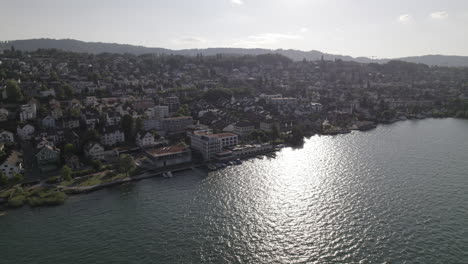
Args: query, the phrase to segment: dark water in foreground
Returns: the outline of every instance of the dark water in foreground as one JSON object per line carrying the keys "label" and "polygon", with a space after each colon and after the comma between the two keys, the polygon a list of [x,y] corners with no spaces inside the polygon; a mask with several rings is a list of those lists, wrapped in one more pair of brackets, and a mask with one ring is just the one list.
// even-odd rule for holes
{"label": "dark water in foreground", "polygon": [[202,171],[181,173],[170,179],[152,179],[84,195],[71,197],[64,206],[33,209],[26,208],[10,211],[0,219],[0,263],[280,263],[468,263],[468,121],[453,119],[430,119],[419,121],[407,121],[380,127],[372,131],[335,136],[316,136],[306,141],[303,149],[283,149],[276,159],[256,159],[205,176]]}

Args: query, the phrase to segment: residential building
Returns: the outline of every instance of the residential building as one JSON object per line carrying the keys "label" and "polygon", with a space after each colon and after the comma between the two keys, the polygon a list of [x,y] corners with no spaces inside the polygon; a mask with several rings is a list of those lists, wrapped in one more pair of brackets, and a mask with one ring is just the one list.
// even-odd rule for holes
{"label": "residential building", "polygon": [[14,143],[14,134],[12,132],[1,129],[0,132],[0,142],[3,143]]}
{"label": "residential building", "polygon": [[48,145],[44,145],[43,147],[39,149],[35,156],[36,159],[39,167],[42,171],[48,171],[53,170],[58,168],[60,163],[60,150],[57,148],[53,146]]}
{"label": "residential building", "polygon": [[112,128],[110,129],[106,129],[101,132],[100,142],[105,146],[113,146],[119,143],[123,143],[125,140],[125,136],[123,132],[116,128]]}
{"label": "residential building", "polygon": [[192,117],[188,116],[183,116],[181,117],[177,117],[167,118],[163,119],[163,127],[166,132],[170,134],[172,134],[185,133],[186,129],[190,126],[193,125],[193,121]]}
{"label": "residential building", "polygon": [[169,117],[169,107],[167,106],[158,105],[148,109],[149,110],[145,111],[146,115],[151,119],[155,118],[156,119],[161,119]]}
{"label": "residential building", "polygon": [[104,156],[105,150],[103,146],[98,143],[89,143],[84,147],[85,156],[93,160],[104,160]]}
{"label": "residential building", "polygon": [[0,166],[0,171],[9,178],[13,177],[13,175],[17,173],[21,173],[23,169],[22,162],[23,162],[21,153],[15,150],[13,150],[9,156]]}
{"label": "residential building", "polygon": [[50,115],[46,116],[46,117],[42,119],[42,127],[47,128],[54,128],[55,126],[55,119]]}
{"label": "residential building", "polygon": [[22,127],[18,127],[17,129],[17,133],[19,137],[23,140],[27,140],[31,139],[34,134],[35,130],[35,129],[32,125],[28,124],[27,124]]}
{"label": "residential building", "polygon": [[21,122],[28,121],[26,120],[31,120],[36,118],[37,114],[36,104],[27,104],[21,106],[20,119]]}
{"label": "residential building", "polygon": [[241,137],[244,137],[249,135],[255,128],[256,127],[252,124],[248,122],[241,121],[234,124],[234,128],[233,132]]}

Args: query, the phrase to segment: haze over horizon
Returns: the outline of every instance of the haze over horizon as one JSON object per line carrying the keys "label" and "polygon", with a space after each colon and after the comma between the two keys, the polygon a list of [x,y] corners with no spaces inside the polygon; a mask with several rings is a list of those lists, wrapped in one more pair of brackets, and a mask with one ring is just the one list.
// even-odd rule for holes
{"label": "haze over horizon", "polygon": [[392,58],[433,54],[456,55],[468,56],[468,36],[461,33],[468,22],[468,2],[459,0],[442,1],[438,0],[414,0],[409,2],[401,0],[383,3],[370,0],[356,1],[334,0],[201,0],[196,2],[187,0],[161,1],[138,0],[130,2],[105,0],[97,2],[87,0],[78,2],[53,0],[37,1],[20,0],[12,2],[2,1],[3,14],[0,18],[0,23],[4,25],[0,30],[2,40],[41,38],[63,39],[67,38],[93,42],[105,42],[177,49],[221,47],[278,49],[318,50],[326,53],[383,58]]}

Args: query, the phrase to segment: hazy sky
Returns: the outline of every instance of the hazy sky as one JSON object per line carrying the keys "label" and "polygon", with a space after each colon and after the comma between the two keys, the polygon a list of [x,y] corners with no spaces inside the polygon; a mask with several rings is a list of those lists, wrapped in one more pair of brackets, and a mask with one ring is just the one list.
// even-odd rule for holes
{"label": "hazy sky", "polygon": [[70,38],[88,41],[115,42],[176,49],[214,47],[276,48],[310,50],[319,50],[324,52],[356,56],[396,57],[429,54],[468,55],[468,0],[189,0],[20,0],[0,0],[0,40],[7,40],[37,38]]}

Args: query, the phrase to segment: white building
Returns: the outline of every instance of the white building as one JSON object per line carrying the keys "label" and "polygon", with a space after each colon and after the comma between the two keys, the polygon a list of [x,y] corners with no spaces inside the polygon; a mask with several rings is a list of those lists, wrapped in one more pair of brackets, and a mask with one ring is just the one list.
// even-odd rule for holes
{"label": "white building", "polygon": [[205,130],[200,130],[188,134],[191,140],[191,148],[198,152],[202,154],[204,160],[209,160],[213,158],[216,154],[222,152],[224,148],[236,146],[238,143],[238,135],[231,133],[224,133],[214,134],[209,131]]}
{"label": "white building", "polygon": [[169,108],[170,107],[166,106],[157,105],[146,110],[145,113],[148,117],[148,118],[153,119],[153,118],[157,119],[161,119],[169,117]]}
{"label": "white building", "polygon": [[36,104],[27,104],[21,106],[20,119],[21,122],[23,122],[27,120],[31,120],[36,118],[37,114]]}
{"label": "white building", "polygon": [[233,132],[241,137],[244,137],[250,134],[255,128],[255,127],[253,124],[246,122],[241,121],[234,124],[234,128]]}
{"label": "white building", "polygon": [[47,128],[54,128],[55,126],[55,119],[50,115],[46,116],[46,117],[42,119],[42,127]]}
{"label": "white building", "polygon": [[16,151],[12,151],[12,152],[8,158],[0,165],[0,171],[9,178],[13,177],[13,175],[17,173],[21,173],[23,169],[22,164],[22,158],[20,153]]}
{"label": "white building", "polygon": [[138,133],[137,132],[136,140],[136,144],[140,147],[150,147],[160,143],[160,141],[156,141],[155,138],[155,137],[151,132],[147,132],[142,134]]}
{"label": "white building", "polygon": [[109,130],[111,131],[106,131],[102,133],[100,140],[101,144],[105,145],[106,146],[113,146],[119,143],[123,143],[125,141],[125,137],[123,132],[119,130]]}
{"label": "white building", "polygon": [[85,156],[93,160],[103,160],[104,158],[105,151],[103,146],[102,146],[98,143],[88,143],[84,149],[85,155]]}
{"label": "white building", "polygon": [[35,131],[35,129],[32,125],[28,124],[27,124],[22,127],[18,127],[17,129],[17,133],[19,137],[23,140],[27,140],[31,139]]}
{"label": "white building", "polygon": [[4,130],[0,130],[0,142],[5,143],[9,142],[13,143],[14,141],[14,134],[12,132]]}

